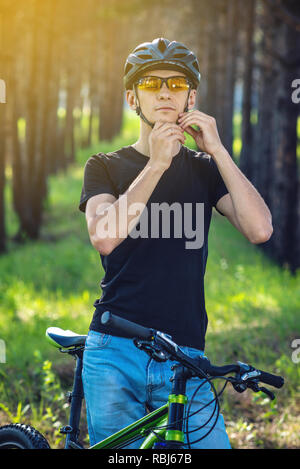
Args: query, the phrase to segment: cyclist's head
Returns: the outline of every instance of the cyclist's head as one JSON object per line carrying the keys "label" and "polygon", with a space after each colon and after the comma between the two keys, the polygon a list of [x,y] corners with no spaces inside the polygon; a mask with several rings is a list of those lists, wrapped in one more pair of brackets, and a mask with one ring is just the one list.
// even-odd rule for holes
{"label": "cyclist's head", "polygon": [[150,42],[146,42],[137,46],[127,58],[124,70],[124,85],[127,90],[132,90],[135,94],[137,102],[136,111],[145,122],[152,127],[154,124],[148,121],[141,110],[137,95],[137,84],[141,77],[151,74],[150,72],[154,70],[163,70],[178,71],[180,75],[184,74],[188,81],[189,85],[184,111],[188,111],[188,100],[192,89],[196,90],[200,81],[200,75],[198,62],[194,53],[183,44],[176,41],[171,42],[164,38],[158,38]]}
{"label": "cyclist's head", "polygon": [[127,58],[124,71],[124,85],[127,90],[132,89],[135,82],[147,71],[160,69],[177,70],[185,74],[191,82],[192,88],[197,89],[200,79],[199,65],[195,54],[183,44],[176,41],[171,42],[164,38],[158,38],[150,42],[143,43],[137,46]]}

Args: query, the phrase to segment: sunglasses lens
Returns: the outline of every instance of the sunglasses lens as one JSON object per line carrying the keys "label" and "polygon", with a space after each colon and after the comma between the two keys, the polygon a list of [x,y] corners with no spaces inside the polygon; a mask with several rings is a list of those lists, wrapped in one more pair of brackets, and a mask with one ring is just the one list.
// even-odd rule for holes
{"label": "sunglasses lens", "polygon": [[189,84],[185,77],[174,77],[168,79],[168,86],[170,90],[175,91],[179,91],[188,90],[189,88]]}
{"label": "sunglasses lens", "polygon": [[[139,80],[137,84],[138,88],[141,90],[155,91],[159,91],[161,87],[162,83],[162,79],[158,77],[151,76],[147,77],[144,77]],[[172,77],[167,79],[168,87],[171,91],[183,91],[189,89],[189,81],[184,77],[178,76],[176,77]]]}
{"label": "sunglasses lens", "polygon": [[159,90],[161,85],[161,81],[160,78],[152,77],[145,77],[140,80],[137,85],[139,89],[144,90],[157,91]]}

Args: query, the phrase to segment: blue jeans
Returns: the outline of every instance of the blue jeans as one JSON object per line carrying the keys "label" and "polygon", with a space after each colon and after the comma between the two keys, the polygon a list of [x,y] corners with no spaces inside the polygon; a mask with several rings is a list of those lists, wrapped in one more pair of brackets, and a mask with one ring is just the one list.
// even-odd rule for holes
{"label": "blue jeans", "polygon": [[[87,414],[89,436],[91,445],[97,443],[147,414],[147,409],[152,411],[167,403],[168,396],[171,392],[172,384],[169,380],[173,373],[171,367],[176,362],[170,361],[160,363],[153,360],[143,351],[136,348],[132,340],[93,331],[89,331],[83,358],[83,370],[82,374]],[[215,427],[209,435],[199,442],[191,445],[192,449],[231,449],[223,418],[220,413]],[[211,401],[215,397],[210,388],[210,384],[206,382],[196,394],[191,410],[193,412]],[[189,419],[189,431],[204,424],[209,418],[214,407],[214,402],[200,412]],[[198,378],[192,378],[187,382],[186,393],[189,401],[202,380]],[[211,427],[215,420],[216,412],[210,422],[201,429],[190,434],[190,442],[196,440],[205,434]],[[204,353],[194,348],[183,346],[182,351],[191,357]],[[143,440],[139,440],[125,447],[132,449],[138,448]]]}

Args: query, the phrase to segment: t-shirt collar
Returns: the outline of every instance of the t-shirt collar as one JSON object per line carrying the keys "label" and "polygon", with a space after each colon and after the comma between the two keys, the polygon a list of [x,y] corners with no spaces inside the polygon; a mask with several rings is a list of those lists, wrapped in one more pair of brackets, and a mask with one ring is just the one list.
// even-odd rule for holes
{"label": "t-shirt collar", "polygon": [[[131,145],[127,147],[124,147],[136,154],[145,159],[149,160],[149,158],[148,156],[141,153],[137,150]],[[179,151],[176,155],[174,155],[173,159],[179,156],[180,156],[183,151],[184,146],[182,144]]]}

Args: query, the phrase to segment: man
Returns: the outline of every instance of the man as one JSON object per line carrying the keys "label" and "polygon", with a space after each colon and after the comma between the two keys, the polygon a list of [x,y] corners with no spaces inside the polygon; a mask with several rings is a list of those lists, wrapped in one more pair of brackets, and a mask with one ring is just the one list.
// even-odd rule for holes
{"label": "man", "polygon": [[[200,76],[197,60],[193,52],[180,43],[159,37],[152,42],[140,44],[127,58],[124,76],[127,103],[140,117],[140,136],[136,143],[109,154],[94,155],[86,162],[80,209],[85,211],[90,241],[100,254],[105,274],[101,282],[102,297],[94,302],[95,310],[84,352],[83,379],[90,439],[92,444],[96,443],[166,402],[171,388],[172,362],[158,363],[136,348],[130,339],[118,336],[116,331],[106,329],[101,323],[101,315],[106,310],[137,323],[170,334],[183,351],[193,357],[204,353],[207,320],[204,295],[204,278],[207,256],[207,239],[213,206],[223,215],[252,243],[266,242],[272,234],[271,215],[262,198],[234,163],[219,139],[215,119],[194,108]],[[191,418],[189,429],[204,427],[193,434],[189,441],[198,440],[211,429],[214,419],[209,420],[212,410],[210,385],[206,383],[199,391],[192,411],[207,405],[202,411]],[[203,439],[194,444],[192,448],[231,448],[221,414],[213,430]],[[185,132],[189,133],[202,151],[198,153],[184,146]],[[186,386],[189,399],[199,384],[199,379],[191,379]],[[164,207],[162,224],[151,216],[159,205]],[[193,244],[190,234],[197,236],[201,230],[200,242]],[[166,227],[166,220],[170,221],[172,212],[177,222]],[[133,448],[139,447],[139,442],[129,446]],[[170,216],[165,218],[167,208]]]}

